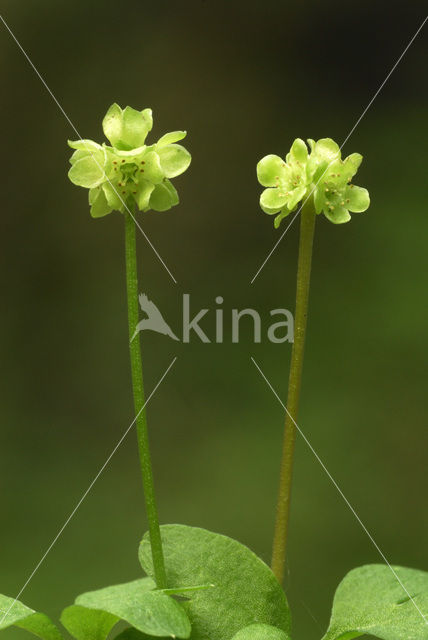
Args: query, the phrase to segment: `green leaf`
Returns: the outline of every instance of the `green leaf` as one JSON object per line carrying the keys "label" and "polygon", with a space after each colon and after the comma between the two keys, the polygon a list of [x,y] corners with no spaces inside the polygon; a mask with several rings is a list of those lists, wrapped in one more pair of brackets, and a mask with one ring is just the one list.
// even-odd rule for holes
{"label": "green leaf", "polygon": [[260,184],[266,187],[273,187],[277,186],[278,182],[286,180],[285,161],[276,155],[270,154],[260,160],[257,165],[257,177]]}
{"label": "green leaf", "polygon": [[366,211],[370,204],[370,198],[367,189],[353,185],[349,185],[346,190],[345,195],[346,201],[346,207],[352,212],[361,212]]}
{"label": "green leaf", "polygon": [[16,626],[24,629],[34,634],[43,640],[63,640],[63,637],[58,629],[50,619],[44,614],[36,612],[19,601],[0,594],[0,631],[11,626]]}
{"label": "green leaf", "polygon": [[364,634],[368,634],[384,640],[428,640],[428,572],[398,567],[392,567],[399,580],[387,565],[367,565],[355,569],[347,574],[336,590],[329,628],[322,640],[350,640]]}
{"label": "green leaf", "polygon": [[233,640],[290,640],[290,636],[285,632],[283,630],[273,626],[265,624],[253,624],[239,630],[233,637]]}
{"label": "green leaf", "polygon": [[93,609],[89,609],[78,605],[72,605],[63,610],[61,617],[61,622],[68,632],[78,640],[105,640],[111,630],[119,620],[119,617],[103,611]]}
{"label": "green leaf", "polygon": [[114,640],[149,640],[149,637],[145,634],[142,633],[131,627],[127,627],[124,631],[114,638]]}
{"label": "green leaf", "polygon": [[175,600],[169,596],[153,590],[156,584],[149,578],[144,578],[127,583],[113,586],[80,595],[76,600],[76,604],[88,608],[102,610],[124,620],[143,633],[154,636],[168,636],[182,638],[189,638],[191,630],[190,623],[182,606]]}
{"label": "green leaf", "polygon": [[[191,586],[202,583],[215,585],[212,589],[198,591],[187,601],[182,604],[189,616],[192,626],[192,638],[199,640],[229,640],[241,629],[249,624],[258,623],[270,624],[288,632],[290,628],[290,613],[284,592],[268,566],[245,546],[230,538],[198,528],[179,525],[161,526],[167,576],[167,586],[171,588]],[[153,568],[148,533],[141,542],[139,555],[142,566],[149,575],[153,575]]]}
{"label": "green leaf", "polygon": [[183,173],[188,167],[191,161],[191,155],[183,146],[176,144],[171,144],[161,148],[158,151],[160,163],[166,177],[171,178],[175,177]]}
{"label": "green leaf", "polygon": [[101,150],[82,157],[73,163],[68,173],[69,179],[75,184],[87,188],[92,188],[97,186],[106,180],[105,166],[106,156],[105,151]]}
{"label": "green leaf", "polygon": [[186,131],[174,131],[163,135],[158,141],[156,146],[159,148],[179,141],[186,137],[187,133]]}
{"label": "green leaf", "polygon": [[179,201],[177,192],[173,185],[166,179],[163,183],[157,184],[151,194],[149,202],[149,208],[159,212],[167,210],[178,203]]}

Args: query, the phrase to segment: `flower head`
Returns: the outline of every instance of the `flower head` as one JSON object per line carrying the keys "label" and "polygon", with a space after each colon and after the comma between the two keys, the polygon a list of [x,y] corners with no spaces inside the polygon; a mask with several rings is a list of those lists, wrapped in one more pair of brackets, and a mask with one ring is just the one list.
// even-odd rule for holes
{"label": "flower head", "polygon": [[72,166],[68,174],[71,181],[75,184],[89,189],[90,212],[93,217],[101,217],[115,210],[123,212],[136,204],[139,210],[164,211],[179,203],[178,193],[169,179],[179,175],[187,169],[191,161],[190,153],[182,146],[175,143],[187,136],[185,131],[177,131],[165,134],[154,145],[146,145],[145,141],[148,133],[152,128],[153,122],[151,108],[138,111],[128,106],[122,110],[117,104],[113,104],[107,112],[103,120],[103,132],[112,145],[99,144],[91,140],[68,141],[69,146],[75,150],[70,160]]}
{"label": "flower head", "polygon": [[370,203],[369,195],[366,189],[350,184],[362,160],[362,155],[355,153],[342,160],[340,149],[332,139],[327,138],[316,141],[309,139],[310,154],[304,141],[298,138],[294,142],[284,161],[277,155],[268,155],[257,164],[257,176],[261,186],[268,187],[261,193],[260,204],[263,211],[271,216],[277,214],[274,221],[276,229],[283,218],[296,208],[299,202],[304,201],[308,198],[313,198],[316,214],[323,213],[333,223],[344,223],[351,219],[349,212],[361,212],[366,210]]}

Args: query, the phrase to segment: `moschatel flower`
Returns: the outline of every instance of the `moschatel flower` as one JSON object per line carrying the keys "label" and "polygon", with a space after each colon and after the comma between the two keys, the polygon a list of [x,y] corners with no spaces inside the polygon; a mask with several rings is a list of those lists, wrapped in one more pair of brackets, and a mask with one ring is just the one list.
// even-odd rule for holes
{"label": "moschatel flower", "polygon": [[312,197],[317,215],[322,212],[333,223],[344,223],[351,219],[350,212],[361,212],[366,210],[370,203],[369,195],[366,189],[350,184],[362,160],[362,155],[355,153],[342,160],[340,149],[332,139],[308,140],[310,151],[304,141],[298,138],[294,142],[284,161],[278,155],[268,155],[257,164],[257,176],[261,185],[267,188],[261,193],[260,204],[263,211],[271,216],[277,214],[273,223],[277,229],[281,220],[297,207],[298,203]]}
{"label": "moschatel flower", "polygon": [[146,145],[145,140],[153,125],[151,108],[138,111],[128,106],[122,110],[117,104],[113,104],[106,113],[102,123],[104,133],[112,146],[97,143],[91,140],[68,141],[69,146],[75,150],[70,160],[72,166],[68,174],[71,181],[75,184],[89,189],[90,214],[95,218],[104,216],[114,210],[122,212],[136,204],[140,211],[164,211],[179,203],[178,193],[169,179],[179,175],[187,169],[191,161],[190,153],[182,146],[175,143],[186,136],[186,131],[177,131],[165,134],[154,145]]}

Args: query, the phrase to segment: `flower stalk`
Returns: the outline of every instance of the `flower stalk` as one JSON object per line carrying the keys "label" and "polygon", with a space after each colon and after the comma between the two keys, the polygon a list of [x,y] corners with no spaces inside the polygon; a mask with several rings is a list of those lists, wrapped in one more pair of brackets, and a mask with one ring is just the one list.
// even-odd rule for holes
{"label": "flower stalk", "polygon": [[295,333],[291,359],[282,457],[272,556],[272,569],[279,581],[283,582],[286,557],[294,453],[306,331],[315,216],[323,213],[328,220],[336,225],[351,221],[350,212],[356,213],[365,211],[371,203],[367,189],[353,185],[352,180],[361,164],[362,156],[356,152],[342,160],[340,147],[330,137],[317,140],[308,139],[309,150],[303,139],[296,138],[284,159],[271,153],[257,163],[257,175],[259,183],[265,188],[260,197],[260,207],[266,214],[275,216],[274,221],[275,229],[302,202],[296,297],[295,324]]}
{"label": "flower stalk", "polygon": [[150,451],[145,403],[141,349],[139,333],[134,336],[135,328],[139,320],[138,295],[138,282],[136,248],[136,235],[135,222],[130,212],[124,213],[125,221],[125,248],[128,318],[131,370],[138,445],[142,476],[146,512],[149,524],[149,530],[151,549],[156,583],[158,588],[166,588],[166,576],[158,513],[155,496],[152,466]]}
{"label": "flower stalk", "polygon": [[300,233],[296,292],[295,325],[289,379],[282,457],[280,471],[279,489],[276,515],[271,568],[281,584],[284,577],[289,520],[293,467],[296,433],[296,426],[302,377],[308,308],[313,243],[316,213],[314,207],[312,198],[309,198],[302,208],[300,216]]}
{"label": "flower stalk", "polygon": [[109,108],[103,120],[103,131],[110,144],[96,142],[88,139],[68,142],[74,152],[70,159],[71,167],[67,175],[73,183],[89,190],[90,213],[93,218],[100,218],[114,211],[122,212],[125,219],[126,271],[129,332],[131,369],[138,444],[142,475],[145,505],[149,526],[149,531],[155,579],[158,588],[166,588],[166,575],[155,495],[146,416],[140,341],[139,334],[134,332],[139,320],[135,219],[132,213],[136,206],[139,211],[167,211],[179,203],[179,196],[170,179],[182,174],[188,167],[191,161],[190,153],[182,146],[176,143],[186,136],[186,131],[175,131],[164,134],[155,144],[147,145],[146,138],[153,125],[152,109],[148,108],[139,111],[128,106],[123,109],[115,102]]}

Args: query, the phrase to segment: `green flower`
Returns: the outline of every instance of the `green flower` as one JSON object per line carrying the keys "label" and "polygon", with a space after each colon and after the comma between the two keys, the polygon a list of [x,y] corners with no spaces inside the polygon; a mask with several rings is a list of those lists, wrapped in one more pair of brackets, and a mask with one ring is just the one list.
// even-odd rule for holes
{"label": "green flower", "polygon": [[304,141],[298,138],[294,142],[284,162],[278,155],[268,155],[257,164],[257,176],[261,186],[268,187],[261,193],[260,204],[263,211],[271,216],[277,214],[274,221],[276,229],[283,218],[296,208],[299,202],[312,197],[316,213],[323,213],[332,223],[344,223],[351,219],[349,212],[361,212],[366,210],[370,203],[369,195],[366,189],[352,185],[351,181],[362,161],[362,155],[354,153],[342,161],[339,146],[331,139],[327,138],[316,141],[309,139],[310,154]]}
{"label": "green flower", "polygon": [[75,150],[70,160],[72,166],[68,174],[71,181],[75,184],[89,189],[90,212],[93,217],[101,217],[116,209],[122,213],[136,204],[140,211],[164,211],[179,203],[178,193],[169,179],[179,175],[187,169],[191,161],[190,153],[182,146],[175,143],[187,136],[185,130],[168,133],[161,137],[157,143],[149,146],[145,144],[146,137],[153,125],[151,108],[138,111],[128,106],[122,110],[117,104],[113,104],[107,112],[103,120],[103,132],[113,146],[97,143],[91,140],[68,141],[69,146]]}

